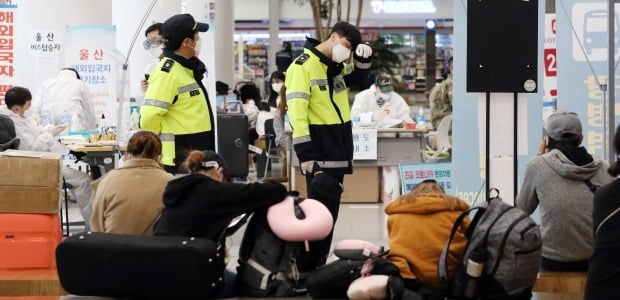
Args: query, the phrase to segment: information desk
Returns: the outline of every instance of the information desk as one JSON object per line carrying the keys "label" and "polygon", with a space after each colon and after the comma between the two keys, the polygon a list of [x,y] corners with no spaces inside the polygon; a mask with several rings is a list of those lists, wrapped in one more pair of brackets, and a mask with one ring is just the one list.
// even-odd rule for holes
{"label": "information desk", "polygon": [[126,146],[122,146],[119,148],[114,145],[99,145],[95,144],[91,145],[87,144],[71,144],[66,147],[77,156],[82,156],[91,169],[91,178],[96,179],[102,176],[107,172],[115,168],[115,163],[114,154],[126,151]]}
{"label": "information desk", "polygon": [[[379,135],[377,139],[377,160],[354,160],[353,166],[390,166],[402,164],[423,163],[423,151],[425,147],[424,138],[424,134],[429,131],[426,129],[415,129],[393,128],[377,129]],[[299,166],[299,162],[293,146],[292,146],[291,167]],[[381,136],[385,133],[392,133],[396,136]]]}
{"label": "information desk", "polygon": [[[379,191],[380,171],[377,167],[421,163],[423,162],[423,152],[425,147],[424,134],[428,132],[428,129],[416,129],[390,128],[386,129],[378,129],[377,148],[377,160],[353,160],[353,175],[345,175],[345,190],[342,198],[342,202],[375,202],[379,201]],[[298,190],[305,195],[305,179],[300,175],[299,166],[299,161],[295,152],[294,147],[291,147],[290,182],[291,187]],[[369,168],[374,168],[376,172],[376,176],[372,175]],[[384,136],[389,133],[394,136]],[[370,186],[371,190],[367,190]]]}

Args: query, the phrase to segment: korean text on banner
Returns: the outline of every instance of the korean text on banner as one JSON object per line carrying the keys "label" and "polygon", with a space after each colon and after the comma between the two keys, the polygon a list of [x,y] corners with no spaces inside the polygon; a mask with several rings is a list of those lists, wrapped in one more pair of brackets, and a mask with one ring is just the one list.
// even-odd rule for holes
{"label": "korean text on banner", "polygon": [[353,157],[354,160],[377,160],[377,128],[354,128],[352,133],[353,135],[354,150]]}
{"label": "korean text on banner", "polygon": [[17,5],[0,5],[0,105],[5,106],[4,98],[5,94],[14,84],[14,44],[15,46],[14,36],[15,12]]}
{"label": "korean text on banner", "polygon": [[66,30],[66,42],[65,51],[67,64],[78,71],[82,81],[88,85],[95,107],[95,113],[98,118],[104,113],[106,125],[116,125],[116,113],[117,104],[116,100],[117,72],[117,61],[111,54],[113,49],[115,49],[115,36],[116,30],[114,26],[101,26],[68,26]]}
{"label": "korean text on banner", "polygon": [[409,193],[418,185],[425,180],[435,180],[444,190],[448,194],[454,195],[454,189],[452,177],[452,163],[430,163],[424,164],[403,164],[399,166],[401,175],[403,195]]}

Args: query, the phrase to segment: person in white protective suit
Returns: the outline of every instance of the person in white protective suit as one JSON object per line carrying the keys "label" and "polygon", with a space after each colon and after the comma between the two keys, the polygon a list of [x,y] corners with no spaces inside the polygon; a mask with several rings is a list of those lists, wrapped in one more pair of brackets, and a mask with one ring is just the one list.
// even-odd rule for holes
{"label": "person in white protective suit", "polygon": [[374,83],[371,87],[357,94],[351,109],[351,117],[360,117],[360,126],[375,126],[379,128],[386,127],[397,127],[404,122],[413,122],[410,116],[410,108],[404,99],[394,91],[391,75],[385,73],[379,75]]}
{"label": "person in white protective suit", "polygon": [[[413,119],[410,116],[410,109],[406,101],[394,91],[391,75],[384,73],[378,76],[374,84],[369,88],[357,94],[351,109],[351,114],[352,118],[359,117],[361,126],[370,126],[379,128],[392,127],[402,127],[402,123],[413,123]],[[398,166],[385,166],[382,170],[382,186],[381,201],[387,203],[399,197],[401,192],[400,179],[400,174]],[[380,133],[379,136],[385,137],[396,136],[393,133]]]}
{"label": "person in white protective suit", "polygon": [[152,57],[143,69],[143,74],[140,81],[140,87],[141,87],[136,95],[136,104],[141,107],[144,102],[144,94],[148,87],[148,79],[150,76],[151,72],[163,56],[163,44],[162,35],[163,33],[162,28],[163,24],[159,22],[158,23],[154,23],[147,27],[145,31],[145,37],[146,39],[143,43],[144,48]]}
{"label": "person in white protective suit", "polygon": [[36,98],[32,104],[36,112],[42,125],[57,125],[64,124],[69,125],[71,131],[83,131],[92,130],[97,128],[97,119],[93,102],[87,85],[80,80],[79,74],[75,69],[69,68],[65,68],[60,70],[56,78],[50,79],[44,82]]}
{"label": "person in white protective suit", "polygon": [[[33,119],[27,116],[31,105],[32,96],[29,90],[25,88],[16,86],[8,90],[5,95],[5,102],[8,109],[1,110],[0,114],[6,115],[14,122],[16,134],[20,141],[18,150],[49,152],[57,143],[57,136],[67,128],[66,124],[44,126],[39,124]],[[62,175],[68,185],[74,190],[81,213],[85,220],[90,220],[90,214],[86,209],[93,195],[93,192],[90,186],[91,179],[87,174],[71,168],[63,166],[61,170]]]}

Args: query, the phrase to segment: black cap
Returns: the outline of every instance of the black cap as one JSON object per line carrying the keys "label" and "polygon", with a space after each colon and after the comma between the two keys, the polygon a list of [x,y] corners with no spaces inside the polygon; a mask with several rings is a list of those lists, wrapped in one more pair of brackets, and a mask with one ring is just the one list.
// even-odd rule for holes
{"label": "black cap", "polygon": [[216,91],[217,95],[227,95],[229,90],[229,85],[221,81],[216,81]]}
{"label": "black cap", "polygon": [[335,24],[332,28],[332,32],[335,32],[347,38],[351,42],[353,51],[357,46],[357,45],[361,43],[361,34],[355,26],[343,21],[342,21]]}
{"label": "black cap", "polygon": [[204,157],[203,161],[202,166],[206,168],[216,168],[221,167],[227,170],[228,168],[225,162],[221,156],[217,153],[213,151],[209,150],[206,150],[202,153],[204,153]]}
{"label": "black cap", "polygon": [[192,37],[194,32],[206,32],[209,28],[209,24],[196,22],[194,18],[189,14],[178,14],[169,18],[163,23],[162,28],[163,33],[168,39],[172,37]]}
{"label": "black cap", "polygon": [[12,120],[6,115],[0,115],[0,151],[4,151],[6,149],[17,149],[19,145],[19,140],[16,136],[16,132],[14,124]]}

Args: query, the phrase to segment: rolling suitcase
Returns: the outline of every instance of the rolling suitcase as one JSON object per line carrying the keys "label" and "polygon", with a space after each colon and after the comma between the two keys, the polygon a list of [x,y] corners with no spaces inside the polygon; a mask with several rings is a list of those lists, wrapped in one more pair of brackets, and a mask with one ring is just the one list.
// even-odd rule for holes
{"label": "rolling suitcase", "polygon": [[61,222],[58,214],[38,214],[0,213],[0,233],[2,237],[0,240],[0,269],[44,269],[55,268],[56,264],[55,257],[55,250],[57,246],[61,241],[62,235]]}
{"label": "rolling suitcase", "polygon": [[228,175],[234,177],[245,178],[248,174],[248,149],[249,131],[248,119],[245,114],[217,114],[218,153],[222,156],[228,168]]}
{"label": "rolling suitcase", "polygon": [[70,293],[78,295],[123,298],[152,299],[207,299],[222,286],[225,266],[224,257],[224,247],[208,239],[181,237],[128,235],[105,233],[89,233],[76,234],[67,238],[58,246],[56,254],[59,278],[64,289]]}

